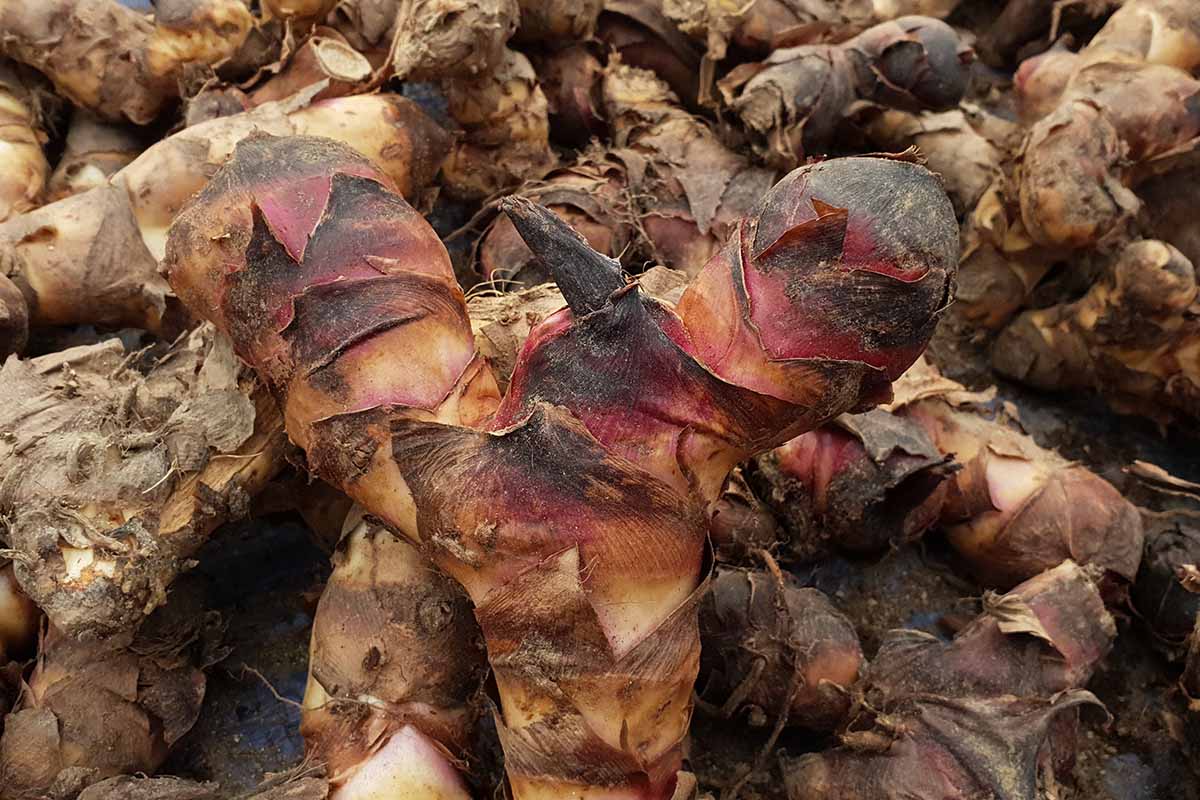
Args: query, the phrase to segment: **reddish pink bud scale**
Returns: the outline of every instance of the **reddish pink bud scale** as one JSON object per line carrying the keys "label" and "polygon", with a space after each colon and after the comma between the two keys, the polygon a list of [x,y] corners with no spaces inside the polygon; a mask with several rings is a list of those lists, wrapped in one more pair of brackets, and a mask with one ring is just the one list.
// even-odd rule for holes
{"label": "reddish pink bud scale", "polygon": [[256,192],[255,200],[270,230],[297,263],[301,262],[310,237],[325,210],[332,186],[332,175],[323,174],[296,181],[285,186],[276,185]]}

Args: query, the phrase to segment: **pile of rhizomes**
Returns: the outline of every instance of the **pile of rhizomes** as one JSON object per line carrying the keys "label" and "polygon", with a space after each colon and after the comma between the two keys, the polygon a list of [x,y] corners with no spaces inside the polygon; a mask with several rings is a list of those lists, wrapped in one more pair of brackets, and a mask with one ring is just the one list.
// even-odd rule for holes
{"label": "pile of rhizomes", "polygon": [[0,800],[351,800],[485,798],[892,800],[1200,800],[1200,216],[1200,6],[1193,0],[576,0],[0,0]]}

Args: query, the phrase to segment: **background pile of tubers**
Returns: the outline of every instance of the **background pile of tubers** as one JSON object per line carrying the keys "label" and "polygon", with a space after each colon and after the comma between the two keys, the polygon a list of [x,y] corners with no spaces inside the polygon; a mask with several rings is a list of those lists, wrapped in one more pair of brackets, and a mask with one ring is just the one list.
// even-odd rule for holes
{"label": "background pile of tubers", "polygon": [[444,800],[474,798],[893,800],[1200,800],[1200,1],[1156,0],[0,0],[0,800]]}

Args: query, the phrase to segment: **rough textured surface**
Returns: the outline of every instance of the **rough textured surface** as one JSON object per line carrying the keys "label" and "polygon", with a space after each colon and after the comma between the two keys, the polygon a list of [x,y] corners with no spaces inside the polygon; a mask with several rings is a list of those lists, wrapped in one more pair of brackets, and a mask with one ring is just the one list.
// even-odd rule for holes
{"label": "rough textured surface", "polygon": [[556,157],[550,147],[548,105],[529,59],[521,53],[504,47],[491,70],[450,84],[447,95],[451,115],[463,130],[463,135],[442,166],[444,185],[452,193],[467,199],[483,198],[516,186],[526,179],[539,179],[555,165]]}
{"label": "rough textured surface", "polygon": [[[545,320],[528,337],[497,415],[488,421],[496,387],[476,353],[449,260],[432,233],[371,166],[331,142],[253,138],[177,219],[169,241],[167,267],[172,284],[188,304],[229,332],[283,404],[290,434],[307,452],[310,465],[422,548],[469,592],[476,608],[502,704],[497,727],[513,792],[520,797],[554,796],[579,785],[622,787],[634,797],[669,797],[674,791],[698,658],[695,605],[702,591],[705,520],[729,470],[740,458],[846,409],[886,398],[887,386],[919,353],[949,293],[958,246],[952,208],[930,175],[912,164],[875,158],[800,169],[762,198],[730,247],[683,295],[676,314],[625,283],[615,262],[595,252],[546,209],[514,199],[503,206],[532,250],[550,264],[570,308]],[[841,305],[835,286],[858,282],[892,289],[906,297],[901,316],[872,304]],[[921,216],[891,213],[895,197],[923,198]],[[764,332],[756,350],[744,334],[751,323]],[[739,289],[756,298],[755,311],[736,300]],[[413,354],[406,362],[373,355],[399,351]],[[733,360],[718,338],[741,343]],[[887,184],[893,191],[887,199],[868,187]],[[562,464],[571,464],[572,481],[562,481]],[[799,330],[824,334],[797,342]],[[697,431],[681,440],[684,424]]]}
{"label": "rough textured surface", "polygon": [[832,730],[839,725],[850,708],[849,687],[857,681],[864,660],[858,638],[849,621],[816,589],[800,587],[793,578],[777,571],[720,568],[701,606],[701,698],[730,717],[743,712],[813,730]]}
{"label": "rough textured surface", "polygon": [[387,174],[407,197],[416,197],[431,181],[450,146],[449,136],[411,101],[395,95],[366,95],[313,102],[302,94],[283,102],[265,104],[255,110],[190,127],[153,145],[103,185],[0,223],[0,275],[6,276],[22,291],[31,325],[90,324],[141,327],[169,338],[183,329],[186,316],[158,272],[158,261],[164,254],[167,227],[189,197],[204,186],[215,170],[230,158],[237,143],[254,132],[317,135],[349,142]]}
{"label": "rough textured surface", "polygon": [[200,712],[206,686],[204,670],[223,657],[220,618],[205,611],[201,592],[193,585],[177,585],[170,603],[149,617],[137,635],[118,643],[82,643],[51,626],[40,644],[38,659],[19,703],[6,719],[0,745],[0,785],[17,800],[50,796],[71,796],[85,786],[121,773],[154,772],[165,759],[170,748],[193,726]]}
{"label": "rough textured surface", "polygon": [[333,569],[316,610],[301,727],[310,757],[326,765],[330,785],[338,787],[375,781],[386,787],[384,776],[405,766],[390,755],[393,739],[413,735],[409,727],[425,732],[461,764],[471,761],[467,748],[478,713],[486,663],[482,640],[466,595],[454,582],[439,573],[413,546],[377,523],[351,519],[333,557]]}
{"label": "rough textured surface", "polygon": [[[302,695],[307,657],[309,620],[301,592],[328,570],[326,555],[308,543],[310,535],[296,524],[258,520],[232,527],[200,553],[198,572],[210,578],[217,605],[231,621],[226,641],[235,649],[224,668],[210,672],[205,711],[191,734],[180,742],[165,771],[219,782],[236,797],[250,792],[264,771],[280,771],[295,765],[302,753],[297,710],[275,699],[261,681],[236,667],[243,662],[256,666],[281,693],[298,701]],[[1072,778],[1058,787],[1062,800],[1156,800],[1162,797],[1198,800],[1190,760],[1169,727],[1187,715],[1176,688],[1180,666],[1168,663],[1137,618],[1123,618],[1113,652],[1087,687],[1103,701],[1115,719],[1110,727],[1098,710],[1082,713],[1078,756]],[[870,561],[835,558],[797,575],[825,593],[859,630],[865,653],[872,657],[889,628],[915,628],[946,638],[979,611],[979,588],[963,579],[965,568],[937,535]],[[999,396],[1020,404],[1024,425],[1040,444],[1057,448],[1128,490],[1119,468],[1136,458],[1160,463],[1181,476],[1200,481],[1190,450],[1167,442],[1146,422],[1116,416],[1093,398],[1039,395],[1002,383]],[[772,731],[770,724],[754,728],[752,715],[736,722],[698,710],[692,719],[689,764],[699,773],[702,788],[716,795],[749,768]],[[756,800],[784,800],[786,795],[776,759],[771,758],[743,789],[742,796]],[[796,729],[785,730],[773,751],[795,756],[831,746],[830,740]]]}
{"label": "rough textured surface", "polygon": [[1194,310],[1200,290],[1194,264],[1173,246],[1154,240],[1141,240],[1126,246],[1096,283],[1078,301],[1022,313],[999,335],[993,353],[993,365],[999,374],[1043,390],[1098,389],[1120,413],[1144,415],[1164,425],[1175,419],[1200,420],[1200,322]]}
{"label": "rough textured surface", "polygon": [[777,50],[761,63],[741,65],[718,83],[728,106],[756,137],[762,156],[779,168],[792,168],[809,157],[826,153],[853,101],[863,100],[910,110],[944,110],[957,105],[967,89],[972,53],[949,25],[928,17],[905,17],[875,26],[841,45],[807,45]]}
{"label": "rough textured surface", "polygon": [[[776,179],[774,171],[753,165],[748,158],[725,146],[707,123],[683,109],[666,83],[647,70],[612,64],[607,68],[602,85],[603,102],[614,145],[608,156],[624,166],[628,191],[635,200],[633,206],[650,255],[660,264],[694,275],[704,267]],[[705,170],[692,170],[686,165],[704,163]]]}
{"label": "rough textured surface", "polygon": [[970,214],[991,185],[1000,177],[1004,161],[1019,135],[1019,126],[978,107],[964,103],[958,108],[936,113],[918,113],[890,108],[877,108],[867,114],[866,133],[873,145],[896,153],[915,146],[924,159],[925,166],[940,176],[959,216]]}
{"label": "rough textured surface", "polygon": [[[585,152],[573,165],[552,171],[543,180],[526,182],[520,189],[521,195],[548,207],[585,238],[594,250],[628,264],[636,263],[636,221],[628,191],[626,170],[620,162],[599,152]],[[498,215],[478,243],[478,272],[488,281],[493,281],[499,290],[510,292],[548,282],[553,279],[547,266],[536,259],[507,216]]]}
{"label": "rough textured surface", "polygon": [[166,599],[166,589],[215,527],[247,512],[249,499],[281,465],[284,441],[281,422],[271,400],[237,362],[227,341],[206,325],[168,349],[140,357],[114,339],[24,361],[12,356],[0,370],[0,503],[5,521],[0,532],[13,550],[18,579],[56,625],[73,636],[110,637],[131,630]]}
{"label": "rough textured surface", "polygon": [[395,9],[392,33],[392,67],[396,76],[413,80],[440,80],[448,77],[482,80],[501,67],[507,57],[505,45],[516,29],[520,16],[517,0],[404,0],[392,4]]}
{"label": "rough textured surface", "polygon": [[730,44],[760,56],[826,33],[841,40],[865,27],[897,17],[914,14],[941,18],[947,16],[958,4],[959,0],[809,0],[766,0],[745,4],[730,4],[705,0],[665,0],[661,3],[665,12],[684,31],[707,44],[707,58],[715,62],[723,59]]}
{"label": "rough textured surface", "polygon": [[1085,248],[1111,236],[1117,226],[1123,226],[1138,210],[1138,200],[1129,188],[1151,161],[1195,149],[1200,130],[1200,83],[1190,73],[1200,62],[1200,32],[1189,0],[1128,0],[1081,52],[1053,51],[1023,62],[1014,81],[1024,116],[1034,121],[1024,144],[1019,192],[1021,215],[1027,230],[1039,244],[1071,249]]}
{"label": "rough textured surface", "polygon": [[247,36],[254,21],[246,5],[239,0],[168,0],[157,5],[154,21],[111,0],[47,0],[32,6],[20,0],[8,0],[0,5],[0,52],[35,67],[51,78],[59,92],[76,104],[111,120],[124,119],[143,125],[153,121],[177,95],[177,83],[185,66],[198,62],[211,65],[232,54]]}
{"label": "rough textured surface", "polygon": [[[695,43],[679,30],[675,24],[663,14],[660,0],[606,0],[604,11],[599,19],[596,38],[619,56],[620,63],[635,68],[652,72],[667,84],[672,92],[688,109],[696,110],[701,100],[701,76],[702,53]],[[610,66],[615,64],[615,59],[610,58]]]}

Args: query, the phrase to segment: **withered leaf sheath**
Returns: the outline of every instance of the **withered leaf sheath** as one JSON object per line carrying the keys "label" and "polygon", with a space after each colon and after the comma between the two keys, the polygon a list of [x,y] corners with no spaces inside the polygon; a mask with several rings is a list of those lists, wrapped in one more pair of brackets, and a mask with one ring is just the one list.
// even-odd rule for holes
{"label": "withered leaf sheath", "polygon": [[[777,178],[775,171],[754,165],[748,157],[727,147],[707,123],[684,109],[667,84],[650,71],[612,62],[604,72],[602,87],[604,111],[610,127],[613,146],[608,159],[622,164],[629,195],[634,198],[640,225],[652,255],[662,263],[694,276],[704,267]],[[689,168],[691,164],[705,164],[703,171]]]}
{"label": "withered leaf sheath", "polygon": [[[373,504],[395,529],[415,534],[411,503],[391,494],[408,491],[391,461],[389,427],[409,415],[461,425],[485,421],[499,400],[495,384],[474,349],[460,291],[444,247],[421,217],[396,192],[396,185],[368,160],[330,139],[257,137],[240,144],[229,168],[217,174],[212,190],[201,194],[175,223],[167,260],[172,281],[185,302],[229,331],[244,359],[255,365],[281,404],[291,438],[308,452],[310,468],[362,500],[377,491]],[[416,552],[379,526],[349,532],[316,616],[303,730],[312,753],[328,764],[339,796],[357,797],[383,786],[412,797],[467,798],[466,789],[454,766],[474,713],[464,707],[471,677],[469,635],[454,627],[444,648],[406,648],[399,644],[418,634],[420,604],[406,601],[405,592],[430,595],[415,584],[435,577],[413,561]],[[223,258],[236,252],[242,268],[227,271]],[[422,655],[452,658],[452,662],[423,663]],[[181,262],[179,250],[187,246],[189,258]]]}
{"label": "withered leaf sheath", "polygon": [[[668,17],[690,35],[707,43],[707,57],[715,62],[724,59],[729,43],[746,52],[761,56],[794,43],[796,38],[813,37],[826,33],[841,41],[865,27],[907,14],[944,18],[958,5],[959,0],[865,0],[761,0],[751,3],[716,3],[703,0],[662,0],[662,7]],[[658,4],[643,0],[644,5]]]}
{"label": "withered leaf sheath", "polygon": [[845,411],[887,399],[890,384],[920,352],[949,296],[958,247],[954,210],[931,174],[910,163],[864,157],[799,169],[771,190],[685,293],[676,312],[624,282],[618,264],[591,250],[551,212],[525,201],[504,206],[527,244],[552,269],[570,307],[550,316],[530,333],[498,411],[495,382],[475,349],[465,306],[447,255],[433,232],[370,164],[337,143],[316,139],[255,137],[242,143],[230,164],[182,211],[171,231],[166,265],[172,285],[187,305],[225,330],[279,398],[291,438],[307,451],[310,466],[423,549],[436,564],[463,585],[474,603],[501,700],[498,728],[511,787],[517,798],[549,798],[589,789],[613,798],[669,798],[680,766],[698,663],[697,602],[702,593],[706,522],[729,469],[740,460]]}
{"label": "withered leaf sheath", "polygon": [[[391,6],[394,23],[391,35],[391,65],[397,77],[412,80],[440,80],[448,77],[482,79],[489,73],[498,69],[505,58],[506,43],[516,30],[520,16],[517,0],[395,0],[390,3],[379,3],[379,11]],[[367,11],[372,3],[358,3]]]}
{"label": "withered leaf sheath", "polygon": [[[697,108],[700,90],[702,55],[697,45],[663,14],[662,3],[658,0],[607,0],[598,22],[596,37],[622,64],[640,70],[652,72],[667,84],[674,96],[690,108]],[[609,57],[610,66],[617,62],[615,57]]]}
{"label": "withered leaf sheath", "polygon": [[786,526],[790,559],[805,562],[827,557],[833,549],[862,554],[874,553],[917,538],[938,520],[947,488],[942,483],[953,473],[952,458],[940,452],[921,425],[878,408],[861,415],[844,415],[832,423],[802,435],[757,458],[752,482]]}
{"label": "withered leaf sheath", "polygon": [[[590,247],[608,256],[619,258],[628,256],[634,245],[636,234],[634,213],[627,189],[627,172],[620,162],[596,150],[590,150],[579,156],[573,164],[553,171],[540,181],[527,181],[522,187],[523,195],[550,208],[586,239]],[[535,257],[507,216],[500,214],[493,220],[479,241],[476,253],[478,272],[487,280],[494,280],[501,288],[509,290],[539,285],[551,280],[548,268]]]}
{"label": "withered leaf sheath", "polygon": [[896,630],[885,640],[858,688],[864,709],[843,734],[841,747],[784,764],[785,780],[790,800],[908,800],[914,798],[1036,800],[1039,786],[1054,780],[1046,767],[1074,754],[1078,705],[1100,702],[1081,688],[1110,650],[1117,630],[1092,581],[1080,567],[1069,561],[1026,582],[1004,595],[985,595],[983,612],[948,643],[920,631]]}

